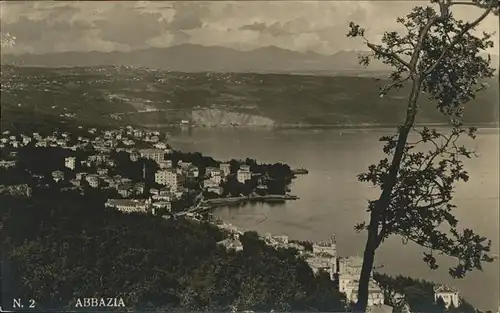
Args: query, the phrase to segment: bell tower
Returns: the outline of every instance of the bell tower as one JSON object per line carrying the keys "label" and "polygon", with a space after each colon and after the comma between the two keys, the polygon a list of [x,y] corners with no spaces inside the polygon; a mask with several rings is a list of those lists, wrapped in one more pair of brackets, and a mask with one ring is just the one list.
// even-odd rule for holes
{"label": "bell tower", "polygon": [[338,268],[337,264],[338,262],[338,258],[336,244],[336,235],[334,234],[331,235],[330,244],[330,249],[332,257],[331,258],[331,264],[333,274],[338,272]]}

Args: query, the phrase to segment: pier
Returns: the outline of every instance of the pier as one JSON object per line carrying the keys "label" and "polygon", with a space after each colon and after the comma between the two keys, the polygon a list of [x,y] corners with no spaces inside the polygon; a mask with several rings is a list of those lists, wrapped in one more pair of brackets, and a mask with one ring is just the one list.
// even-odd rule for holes
{"label": "pier", "polygon": [[295,200],[300,199],[296,196],[290,195],[265,195],[263,196],[256,196],[234,197],[225,198],[209,199],[205,200],[202,202],[200,207],[209,207],[222,206],[231,204],[235,204],[247,202],[283,202],[289,200]]}
{"label": "pier", "polygon": [[304,168],[300,168],[298,169],[293,169],[292,172],[294,175],[304,175],[309,173],[310,172],[306,169]]}

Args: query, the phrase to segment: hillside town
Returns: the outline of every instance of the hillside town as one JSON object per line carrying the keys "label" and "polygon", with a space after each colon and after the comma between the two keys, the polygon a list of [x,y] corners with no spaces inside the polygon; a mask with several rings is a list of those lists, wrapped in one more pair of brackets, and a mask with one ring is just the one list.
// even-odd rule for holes
{"label": "hillside town", "polygon": [[[72,189],[83,190],[84,186],[96,189],[103,189],[114,192],[118,197],[114,198],[110,197],[106,205],[125,212],[157,213],[160,208],[164,214],[172,211],[172,202],[185,197],[193,197],[200,201],[203,194],[208,194],[213,198],[222,197],[224,192],[223,185],[228,185],[229,178],[233,177],[232,183],[244,185],[254,178],[256,183],[252,191],[267,191],[266,181],[270,180],[268,173],[253,173],[249,165],[241,164],[231,173],[231,164],[227,162],[218,162],[211,159],[208,163],[196,164],[182,159],[185,155],[174,155],[174,151],[167,142],[167,135],[162,135],[157,131],[146,131],[129,126],[114,130],[107,130],[100,132],[94,127],[84,131],[82,127],[78,128],[88,135],[74,136],[67,132],[57,132],[44,136],[38,133],[15,135],[6,130],[0,139],[0,146],[3,152],[0,167],[6,169],[15,167],[19,150],[26,148],[35,149],[39,152],[44,148],[56,148],[64,150],[51,173],[35,172],[29,169],[31,175],[41,182],[49,180],[61,185],[63,189]],[[136,173],[127,176],[119,170],[121,158],[121,168],[142,165]]]}
{"label": "hillside town", "polygon": [[[266,173],[253,173],[250,165],[242,164],[234,170],[229,162],[212,162],[211,166],[200,166],[184,160],[172,157],[176,152],[167,142],[167,136],[157,131],[146,131],[129,126],[114,130],[99,131],[95,128],[85,129],[80,126],[78,136],[65,132],[55,132],[46,136],[38,133],[17,135],[5,130],[0,139],[1,156],[0,169],[7,172],[11,170],[26,170],[33,181],[14,184],[1,183],[0,194],[19,194],[29,197],[33,186],[54,184],[64,190],[79,190],[82,194],[89,190],[105,190],[110,195],[104,206],[126,213],[138,213],[160,215],[167,219],[176,218],[180,216],[200,222],[204,217],[196,211],[203,206],[205,194],[221,196],[225,193],[223,186],[231,176],[241,185],[257,176],[258,187],[262,189],[266,182]],[[268,234],[259,237],[268,245],[277,248],[295,248],[315,273],[323,271],[330,275],[330,279],[338,284],[338,290],[345,294],[347,300],[354,303],[357,301],[357,292],[363,259],[359,256],[351,256],[343,257],[338,254],[335,235],[327,242],[312,243],[310,247],[303,243],[291,240],[286,236],[275,236]],[[239,238],[246,232],[230,224],[213,218],[208,220],[227,233],[227,238],[217,243],[229,250],[242,251],[243,246]],[[387,295],[372,277],[370,280],[368,305],[371,312],[393,312],[393,308],[385,304]],[[441,297],[447,308],[452,305],[457,306],[460,302],[459,291],[449,286],[439,286],[434,289],[435,302]],[[49,158],[54,164],[42,163],[35,160],[36,166],[22,159],[23,149],[36,149],[28,152],[34,157],[33,151],[41,152],[48,148],[54,148],[60,151]],[[129,174],[121,172],[120,162],[126,162],[127,167],[136,164],[137,171]],[[184,202],[177,210],[172,204],[186,198],[192,198],[193,202]],[[395,294],[391,302],[404,301],[404,295]],[[19,168],[28,164],[29,168]]]}

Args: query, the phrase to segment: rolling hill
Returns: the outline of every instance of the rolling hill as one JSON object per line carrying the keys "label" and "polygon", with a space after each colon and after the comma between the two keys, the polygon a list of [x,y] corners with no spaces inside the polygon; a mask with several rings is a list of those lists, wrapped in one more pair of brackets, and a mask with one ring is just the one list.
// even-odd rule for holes
{"label": "rolling hill", "polygon": [[[361,126],[396,125],[404,118],[407,88],[383,98],[378,97],[378,87],[385,81],[367,77],[240,73],[184,73],[159,70],[112,66],[104,67],[48,68],[2,66],[1,102],[2,106],[2,127],[23,120],[28,123],[43,122],[47,119],[99,123],[126,123],[145,126],[177,124],[182,120],[189,120],[198,125],[209,126]],[[499,119],[498,90],[498,80],[493,78],[490,82],[491,88],[478,94],[477,98],[466,106],[464,120],[470,124],[497,124]],[[435,109],[435,105],[422,95],[418,123],[445,123],[443,116]]]}

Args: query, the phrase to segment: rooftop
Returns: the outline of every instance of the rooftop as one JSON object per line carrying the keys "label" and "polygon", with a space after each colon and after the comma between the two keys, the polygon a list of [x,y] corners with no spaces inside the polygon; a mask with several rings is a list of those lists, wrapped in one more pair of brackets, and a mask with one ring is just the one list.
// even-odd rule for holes
{"label": "rooftop", "polygon": [[146,205],[147,203],[147,201],[146,200],[136,199],[108,199],[107,202],[108,204],[113,205],[121,206],[134,205]]}
{"label": "rooftop", "polygon": [[434,292],[437,293],[458,293],[458,290],[455,288],[451,286],[447,285],[439,285],[434,287]]}
{"label": "rooftop", "polygon": [[140,149],[139,152],[144,153],[164,153],[164,151],[159,149],[155,149],[150,148],[146,149]]}

